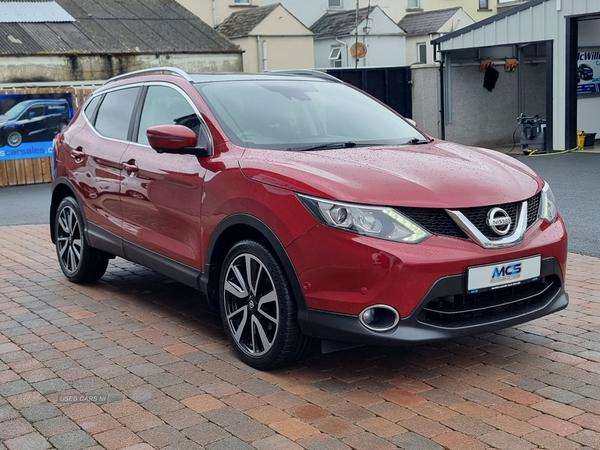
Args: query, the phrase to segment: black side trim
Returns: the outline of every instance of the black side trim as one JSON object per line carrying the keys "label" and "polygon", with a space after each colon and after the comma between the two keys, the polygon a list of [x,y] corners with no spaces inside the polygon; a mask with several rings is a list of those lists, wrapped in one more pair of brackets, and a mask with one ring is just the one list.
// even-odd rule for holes
{"label": "black side trim", "polygon": [[215,258],[214,251],[219,238],[230,228],[237,225],[245,225],[253,228],[264,236],[274,250],[286,273],[290,282],[298,310],[298,319],[302,332],[307,335],[311,336],[308,324],[308,311],[305,299],[298,276],[290,258],[285,248],[275,233],[262,221],[252,216],[245,214],[234,214],[223,220],[217,227],[212,236],[207,250],[205,271],[200,282],[202,292],[208,292],[209,288],[209,279],[211,275],[218,273],[219,268],[214,264]]}
{"label": "black side trim", "polygon": [[200,281],[203,275],[201,271],[166,257],[127,241],[123,241],[123,248],[126,259],[144,266],[156,271],[180,282],[196,289],[202,290]]}
{"label": "black side trim", "polygon": [[90,246],[116,256],[125,257],[123,247],[122,238],[110,232],[91,222],[86,222],[86,237]]}

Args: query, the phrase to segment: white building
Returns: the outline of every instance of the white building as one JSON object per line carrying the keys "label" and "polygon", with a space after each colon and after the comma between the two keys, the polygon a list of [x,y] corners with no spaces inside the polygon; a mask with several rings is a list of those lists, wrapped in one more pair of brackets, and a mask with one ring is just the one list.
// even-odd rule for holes
{"label": "white building", "polygon": [[[343,11],[325,14],[310,28],[314,34],[314,45],[315,67],[319,68],[342,67],[392,66],[401,66],[406,64],[405,48],[406,44],[405,32],[377,6],[369,8],[362,8],[358,10]],[[352,48],[358,43],[366,52],[363,57],[355,58],[352,54]]]}
{"label": "white building", "polygon": [[244,72],[258,72],[267,70],[304,69],[314,67],[313,38],[313,33],[291,14],[280,3],[275,5],[244,9],[233,13],[218,26],[216,29],[244,51],[243,56]]}
{"label": "white building", "polygon": [[433,63],[436,58],[431,44],[431,40],[474,23],[474,20],[460,7],[445,9],[411,13],[406,15],[398,24],[407,34],[406,44],[407,64],[412,64],[418,62],[426,64]]}

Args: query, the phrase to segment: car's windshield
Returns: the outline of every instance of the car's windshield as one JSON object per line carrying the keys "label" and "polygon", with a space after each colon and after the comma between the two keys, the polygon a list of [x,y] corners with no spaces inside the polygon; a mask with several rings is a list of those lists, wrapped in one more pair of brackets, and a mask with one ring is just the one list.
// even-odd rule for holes
{"label": "car's windshield", "polygon": [[310,150],[315,148],[350,147],[369,145],[388,145],[420,142],[427,139],[398,115],[362,93],[340,83],[287,80],[253,80],[200,84],[196,86],[230,139],[237,145],[257,148],[291,150]]}
{"label": "car's windshield", "polygon": [[26,108],[26,105],[21,104],[23,103],[18,103],[6,112],[3,114],[7,117],[11,119],[17,118]]}

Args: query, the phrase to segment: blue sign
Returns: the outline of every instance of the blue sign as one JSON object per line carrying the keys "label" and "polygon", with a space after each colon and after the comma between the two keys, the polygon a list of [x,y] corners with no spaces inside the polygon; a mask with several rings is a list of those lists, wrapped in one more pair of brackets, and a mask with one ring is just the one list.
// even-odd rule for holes
{"label": "blue sign", "polygon": [[9,94],[0,96],[0,161],[46,157],[52,157],[52,141],[55,135],[62,131],[69,123],[73,115],[73,110],[71,94]]}
{"label": "blue sign", "polygon": [[23,144],[15,148],[12,148],[8,146],[0,147],[0,161],[14,160],[47,157],[53,157],[52,141],[48,141],[46,142],[34,142]]}

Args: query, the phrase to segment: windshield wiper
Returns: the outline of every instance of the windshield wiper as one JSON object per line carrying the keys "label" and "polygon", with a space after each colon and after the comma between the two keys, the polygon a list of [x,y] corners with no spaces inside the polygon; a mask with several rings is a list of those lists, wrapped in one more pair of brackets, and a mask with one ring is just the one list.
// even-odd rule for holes
{"label": "windshield wiper", "polygon": [[304,151],[324,149],[333,148],[351,148],[357,145],[355,142],[349,141],[347,142],[334,142],[323,144],[318,144],[309,146],[305,146],[293,147],[287,148],[288,151]]}
{"label": "windshield wiper", "polygon": [[427,144],[431,142],[432,141],[425,139],[413,138],[409,140],[404,144],[402,145],[406,145],[411,144],[409,145]]}

